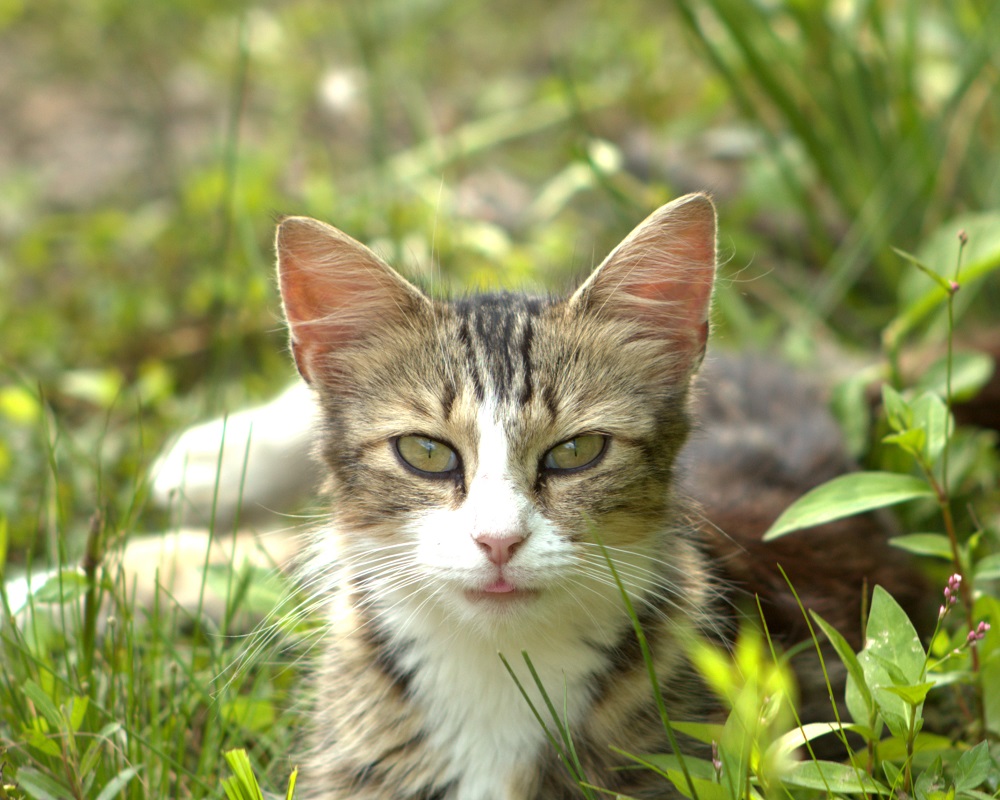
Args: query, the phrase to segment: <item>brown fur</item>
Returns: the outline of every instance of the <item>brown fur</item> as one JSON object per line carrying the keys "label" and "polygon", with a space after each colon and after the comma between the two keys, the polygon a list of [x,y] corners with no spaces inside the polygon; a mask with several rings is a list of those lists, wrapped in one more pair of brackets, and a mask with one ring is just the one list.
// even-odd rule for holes
{"label": "brown fur", "polygon": [[[801,639],[802,625],[774,564],[782,561],[808,603],[850,633],[857,630],[863,582],[905,589],[905,569],[882,543],[882,524],[873,517],[765,545],[759,536],[783,508],[804,490],[850,467],[818,399],[783,372],[772,376],[763,368],[712,367],[693,403],[700,430],[682,453],[690,426],[689,383],[704,354],[715,254],[715,213],[706,197],[695,194],[658,210],[616,249],[572,297],[562,301],[501,295],[446,302],[429,299],[347,235],[310,219],[283,221],[278,234],[279,275],[296,363],[324,409],[319,452],[331,475],[332,521],[318,533],[306,579],[319,596],[330,594],[328,620],[314,686],[311,745],[302,780],[306,798],[383,800],[557,800],[578,794],[551,747],[533,742],[538,732],[495,653],[502,650],[528,683],[518,652],[529,652],[558,706],[565,693],[576,748],[588,780],[639,799],[671,795],[661,779],[645,771],[613,769],[628,762],[610,748],[663,753],[667,745],[635,637],[596,543],[608,545],[639,614],[673,718],[705,720],[718,713],[683,655],[686,636],[725,637],[731,629],[729,607],[718,599],[723,586],[761,595],[772,634],[789,643]],[[394,448],[397,436],[430,437],[458,454],[458,468],[430,476],[409,467]],[[604,436],[607,448],[593,462],[572,473],[550,469],[546,453],[580,434]],[[477,547],[501,538],[513,541],[510,561],[492,568]],[[509,605],[482,587],[505,576],[518,585]],[[789,398],[786,410],[772,406],[778,395]]]}

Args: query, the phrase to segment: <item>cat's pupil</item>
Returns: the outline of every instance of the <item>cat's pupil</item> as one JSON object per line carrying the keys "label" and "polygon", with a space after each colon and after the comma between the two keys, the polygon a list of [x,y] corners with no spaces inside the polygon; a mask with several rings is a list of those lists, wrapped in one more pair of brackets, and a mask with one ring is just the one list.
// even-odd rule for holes
{"label": "cat's pupil", "polygon": [[598,434],[585,434],[570,439],[557,445],[546,454],[544,461],[544,466],[549,469],[560,470],[573,470],[588,466],[596,461],[604,451],[606,444],[606,437]]}
{"label": "cat's pupil", "polygon": [[431,438],[416,435],[400,436],[396,442],[396,449],[403,461],[418,471],[428,473],[443,473],[453,471],[458,465],[458,459],[456,453],[448,446]]}

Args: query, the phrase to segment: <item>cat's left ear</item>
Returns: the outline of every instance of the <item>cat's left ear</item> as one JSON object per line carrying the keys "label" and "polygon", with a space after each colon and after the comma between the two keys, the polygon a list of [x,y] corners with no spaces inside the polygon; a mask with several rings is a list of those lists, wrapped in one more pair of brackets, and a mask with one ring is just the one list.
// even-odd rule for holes
{"label": "cat's left ear", "polygon": [[690,375],[699,366],[704,354],[708,335],[710,303],[716,267],[716,212],[709,196],[700,193],[687,195],[657,209],[622,241],[571,298],[570,303],[589,312],[639,323],[642,338],[660,340],[667,345],[674,363],[671,371],[679,376]]}

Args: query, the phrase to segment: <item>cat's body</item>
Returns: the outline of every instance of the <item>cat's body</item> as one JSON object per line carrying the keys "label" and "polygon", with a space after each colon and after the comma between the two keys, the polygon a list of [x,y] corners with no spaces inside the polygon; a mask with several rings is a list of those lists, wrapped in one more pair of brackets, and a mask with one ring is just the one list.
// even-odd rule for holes
{"label": "cat's body", "polygon": [[[754,492],[782,470],[762,470],[732,492],[713,484],[689,461],[712,436],[700,433],[682,460],[686,493],[675,490],[677,459],[690,431],[691,382],[704,354],[715,261],[715,211],[706,197],[694,194],[660,209],[619,246],[572,297],[560,301],[499,294],[446,302],[428,299],[350,237],[312,220],[291,217],[280,225],[277,244],[282,292],[298,369],[316,392],[323,419],[319,451],[330,473],[333,519],[317,536],[305,579],[312,590],[330,600],[315,682],[310,744],[302,778],[303,797],[330,800],[567,800],[578,793],[499,656],[502,652],[538,705],[542,705],[520,654],[527,651],[549,695],[565,717],[589,781],[639,799],[667,796],[670,789],[649,771],[613,769],[629,763],[611,747],[639,754],[669,750],[631,622],[599,545],[605,545],[639,615],[672,718],[706,720],[715,707],[686,661],[684,642],[691,635],[725,637],[731,610],[720,598],[728,571],[784,614],[773,562],[745,568],[740,551],[759,531],[732,539],[714,529],[712,509],[739,521],[738,497],[768,503]],[[848,567],[836,603],[859,605],[863,580],[874,578],[884,548],[878,544]],[[703,514],[683,496],[693,491],[715,505]],[[798,494],[824,478],[803,473],[792,490]],[[703,431],[724,415],[712,409],[702,421]],[[842,556],[851,544],[827,537]],[[708,444],[705,459],[727,452]]]}

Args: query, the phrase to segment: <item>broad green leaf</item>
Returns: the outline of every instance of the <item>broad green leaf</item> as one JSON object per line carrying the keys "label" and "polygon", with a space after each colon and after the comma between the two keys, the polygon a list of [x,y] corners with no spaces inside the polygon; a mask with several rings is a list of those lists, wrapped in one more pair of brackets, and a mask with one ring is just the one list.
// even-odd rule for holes
{"label": "broad green leaf", "polygon": [[791,786],[819,790],[830,790],[834,792],[852,793],[887,792],[886,788],[871,778],[864,770],[839,763],[824,761],[805,761],[796,764],[781,776],[782,783]]}
{"label": "broad green leaf", "polygon": [[955,767],[954,777],[956,793],[976,789],[986,780],[990,773],[992,762],[989,751],[988,741],[983,741],[961,755]]}
{"label": "broad green leaf", "polygon": [[685,721],[672,721],[672,725],[675,730],[703,743],[708,743],[717,742],[721,738],[723,727],[721,724],[700,723]]}
{"label": "broad green leaf", "polygon": [[932,497],[931,487],[923,480],[914,476],[882,472],[857,472],[840,476],[808,492],[783,512],[763,537],[767,541],[793,531],[818,525],[874,509],[889,506],[912,499]]}
{"label": "broad green leaf", "polygon": [[[953,750],[954,745],[949,738],[936,734],[924,732],[919,732],[914,740],[912,749],[914,753],[924,753],[947,752]],[[905,741],[897,738],[886,738],[879,743],[879,757],[885,760],[896,760],[902,763],[907,757],[908,749]]]}
{"label": "broad green leaf", "polygon": [[[956,402],[966,401],[975,397],[991,378],[995,368],[994,360],[985,353],[976,352],[953,353],[951,382],[952,400]],[[931,365],[919,378],[917,382],[918,388],[945,398],[947,394],[947,358],[943,357]]]}
{"label": "broad green leaf", "polygon": [[903,397],[889,384],[883,384],[882,391],[883,408],[890,426],[895,431],[902,432],[912,428],[912,412]]}
{"label": "broad green leaf", "polygon": [[922,682],[926,654],[921,644],[918,634],[908,616],[891,595],[882,586],[876,586],[873,592],[866,632],[866,640],[863,652],[867,652],[895,666],[907,682],[912,685]]}
{"label": "broad green leaf", "polygon": [[887,691],[900,697],[906,702],[913,706],[917,706],[924,702],[929,691],[937,685],[936,682],[926,682],[910,686],[887,686],[881,687],[883,691]]}
{"label": "broad green leaf", "polygon": [[929,556],[951,561],[953,556],[950,540],[944,534],[926,533],[917,533],[893,537],[889,539],[891,545],[915,554]]}
{"label": "broad green leaf", "polygon": [[[869,710],[873,708],[873,699],[865,681],[863,669],[853,649],[847,641],[841,634],[814,611],[810,611],[811,616],[827,637],[833,646],[845,667],[849,675],[857,683],[856,687],[865,705]],[[855,721],[863,724],[867,722],[867,717]]]}
{"label": "broad green leaf", "polygon": [[976,581],[985,580],[992,580],[1000,578],[1000,554],[993,554],[980,560],[975,564],[974,575]]}
{"label": "broad green leaf", "polygon": [[925,433],[926,438],[924,453],[929,463],[935,464],[947,442],[948,436],[954,428],[947,408],[942,398],[930,393],[924,393],[911,402],[914,426]]}
{"label": "broad green leaf", "polygon": [[927,433],[921,428],[911,428],[904,431],[884,436],[882,440],[883,443],[895,445],[907,453],[916,458],[920,458],[924,453],[927,442]]}
{"label": "broad green leaf", "polygon": [[891,691],[887,691],[890,687],[909,686],[923,682],[923,668],[926,658],[918,636],[906,614],[891,596],[881,586],[875,586],[866,632],[866,643],[858,658],[865,675],[865,680],[878,705],[880,714],[894,736],[906,737],[914,710],[906,700]]}
{"label": "broad green leaf", "polygon": [[876,740],[882,737],[882,724],[877,714],[877,706],[865,682],[856,680],[853,676],[848,675],[845,686],[845,702],[851,718],[856,724],[865,728],[864,738]]}
{"label": "broad green leaf", "polygon": [[786,756],[798,748],[804,747],[806,742],[838,731],[853,732],[865,736],[868,732],[863,726],[846,724],[841,727],[835,723],[823,722],[821,723],[809,723],[785,733],[776,739],[769,745],[764,760],[766,762]]}

